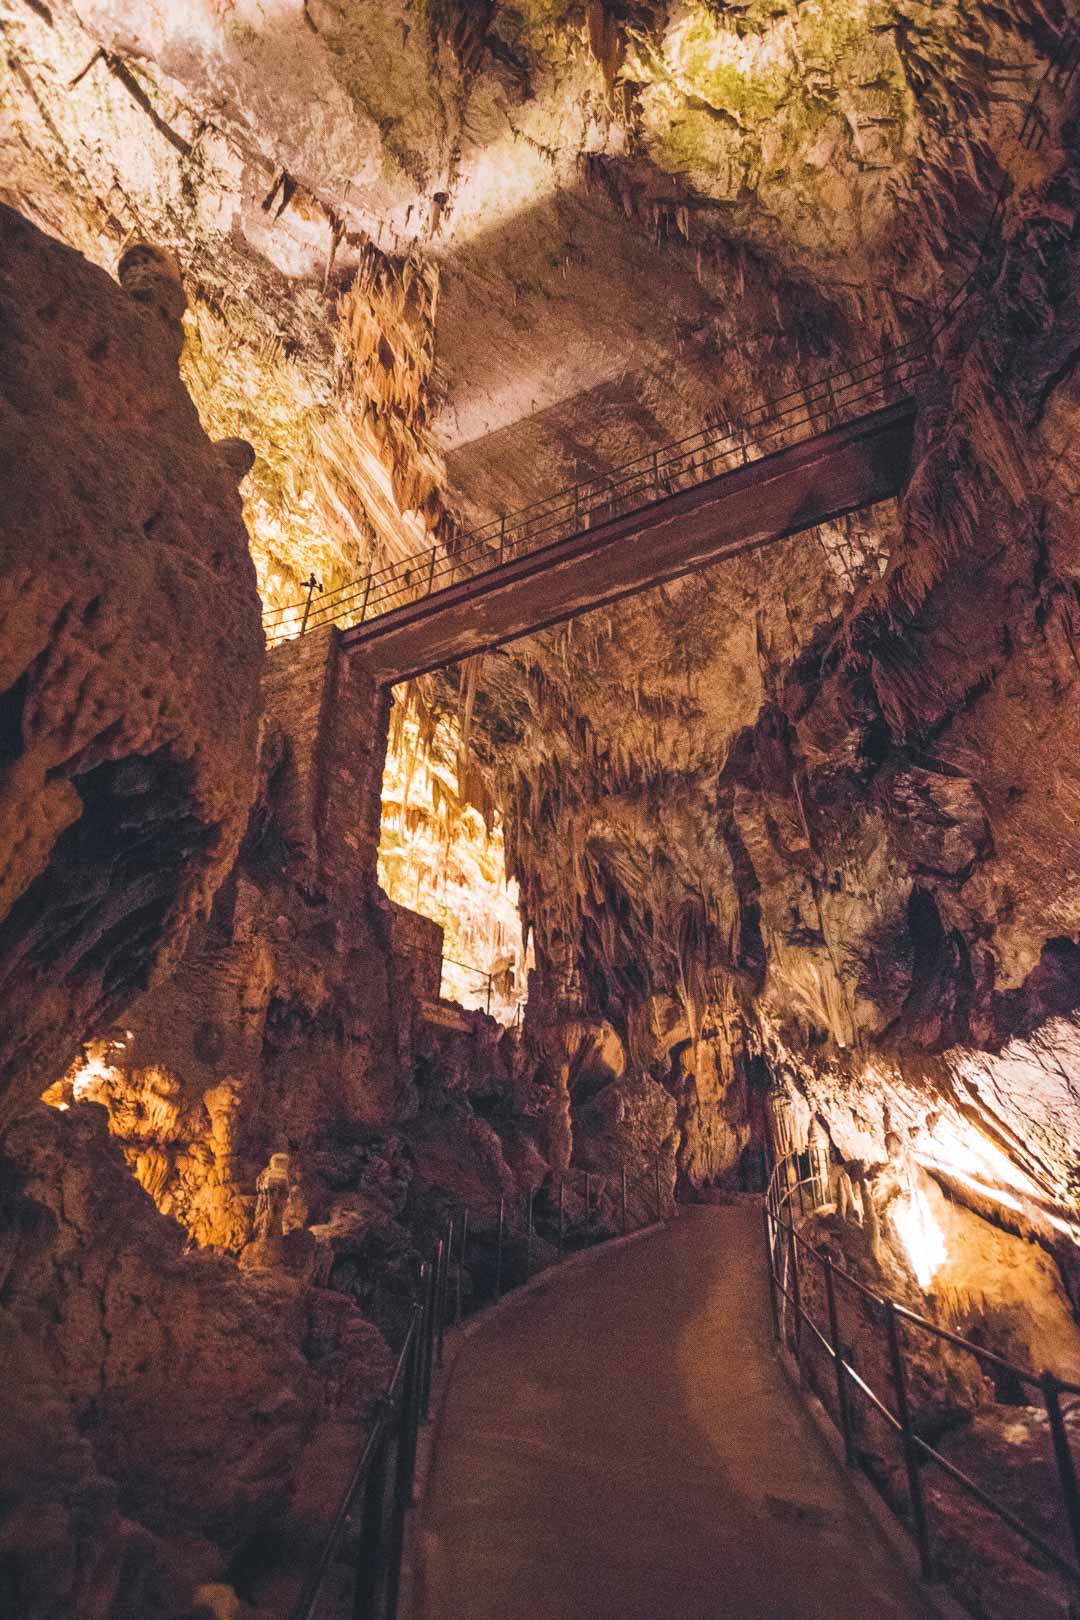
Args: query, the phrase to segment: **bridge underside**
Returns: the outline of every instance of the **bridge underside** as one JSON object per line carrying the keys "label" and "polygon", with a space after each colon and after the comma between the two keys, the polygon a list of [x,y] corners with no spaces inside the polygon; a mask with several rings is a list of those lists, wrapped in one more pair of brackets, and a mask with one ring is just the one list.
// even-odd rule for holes
{"label": "bridge underside", "polygon": [[345,632],[344,644],[384,686],[445,666],[641,591],[900,494],[910,469],[916,402],[909,397],[628,514],[622,515],[395,609]]}

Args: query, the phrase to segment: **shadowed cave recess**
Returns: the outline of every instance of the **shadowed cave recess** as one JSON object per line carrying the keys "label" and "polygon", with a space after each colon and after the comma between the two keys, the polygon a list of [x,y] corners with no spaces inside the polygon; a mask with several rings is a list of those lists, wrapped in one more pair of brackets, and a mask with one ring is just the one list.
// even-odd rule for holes
{"label": "shadowed cave recess", "polygon": [[[27,1620],[285,1620],[319,1549],[412,1315],[420,1259],[463,1203],[475,1212],[462,1284],[466,1311],[492,1297],[495,1210],[505,1202],[508,1280],[554,1259],[559,1176],[590,1171],[598,1202],[563,1209],[572,1244],[617,1231],[619,1170],[677,1205],[758,1197],[776,1156],[825,1167],[805,1234],[871,1288],[1032,1371],[1080,1381],[1080,50],[1066,0],[260,0],[150,7],[125,0],[11,0],[0,75],[0,1334],[3,1355],[0,1610]],[[822,378],[861,365],[918,408],[898,494],[808,529],[794,511],[769,543],[386,689],[341,636],[357,618],[354,581],[418,554],[452,559],[477,527],[707,428],[750,442],[768,400],[819,400]],[[912,1395],[922,1436],[1068,1551],[1043,1410],[941,1343],[918,1360]],[[988,1620],[1070,1620],[1076,1591],[975,1504],[942,1492],[933,1501],[941,1575],[968,1612]],[[859,1462],[898,1510],[906,1499],[894,1445],[867,1424]],[[845,1328],[868,1376],[880,1351],[856,1315]],[[344,1568],[324,1612],[352,1612]],[[904,344],[927,358],[908,385]]]}

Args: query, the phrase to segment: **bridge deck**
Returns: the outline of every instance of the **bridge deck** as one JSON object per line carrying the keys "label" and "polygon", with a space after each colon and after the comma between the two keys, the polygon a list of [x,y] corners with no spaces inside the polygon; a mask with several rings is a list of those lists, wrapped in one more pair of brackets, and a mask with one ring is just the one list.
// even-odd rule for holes
{"label": "bridge deck", "polygon": [[910,396],[634,511],[618,516],[361,623],[343,633],[346,646],[384,686],[447,665],[640,591],[899,494],[909,474],[916,401]]}

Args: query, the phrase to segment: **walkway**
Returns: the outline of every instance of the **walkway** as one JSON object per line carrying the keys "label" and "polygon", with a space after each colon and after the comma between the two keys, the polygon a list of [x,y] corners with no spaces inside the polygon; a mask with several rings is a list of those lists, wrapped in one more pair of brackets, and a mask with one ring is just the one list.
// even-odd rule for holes
{"label": "walkway", "polygon": [[[793,422],[763,434],[752,452],[729,433],[696,436],[692,450],[677,447],[663,459],[641,458],[618,489],[608,479],[579,487],[511,530],[500,548],[497,535],[486,534],[454,559],[432,551],[389,568],[370,594],[359,597],[360,621],[345,631],[345,647],[384,686],[501,646],[528,634],[898,495],[907,484],[917,401],[908,396],[829,429],[804,405]],[[796,441],[781,446],[785,432]]]}
{"label": "walkway", "polygon": [[417,1620],[911,1620],[929,1613],[863,1511],[772,1356],[760,1211],[742,1205],[689,1208],[665,1231],[604,1254],[483,1326],[462,1348],[441,1418],[420,1524]]}

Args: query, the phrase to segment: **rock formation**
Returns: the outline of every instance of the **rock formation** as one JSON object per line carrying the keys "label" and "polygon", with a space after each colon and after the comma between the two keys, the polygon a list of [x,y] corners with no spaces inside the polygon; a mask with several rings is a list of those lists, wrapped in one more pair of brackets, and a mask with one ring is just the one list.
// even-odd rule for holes
{"label": "rock formation", "polygon": [[5,209],[0,217],[4,318],[0,431],[5,525],[0,593],[0,685],[4,743],[0,768],[0,1080],[5,1118],[27,1104],[70,1062],[78,1042],[104,1028],[179,950],[193,917],[202,909],[234,858],[254,787],[257,684],[261,639],[254,579],[234,481],[204,434],[176,372],[184,297],[175,270],[141,247],[125,255],[126,292],[76,254]]}
{"label": "rock formation", "polygon": [[[394,1340],[412,1307],[416,1262],[446,1212],[464,1200],[477,1210],[468,1289],[491,1289],[493,1212],[532,1197],[542,1242],[553,1236],[559,1175],[596,1177],[569,1219],[616,1221],[619,1169],[690,1199],[761,1189],[770,1155],[798,1154],[842,1208],[813,1227],[861,1276],[1015,1356],[1072,1367],[1079,1290],[1080,946],[1077,730],[1080,88],[1062,0],[719,5],[709,0],[259,6],[138,9],[120,0],[26,0],[8,29],[11,123],[0,124],[5,199],[120,276],[125,288],[5,213],[3,393],[11,531],[0,590],[0,1066],[15,1112],[43,1090],[66,1114],[27,1116],[5,1147],[25,1218],[13,1273],[23,1314],[41,1280],[57,1184],[93,1172],[112,1188],[126,1162],[136,1258],[165,1243],[183,1290],[210,1276],[245,1335],[268,1297],[289,1301],[265,1342],[303,1413],[332,1413],[351,1337],[382,1366],[372,1321]],[[388,705],[325,627],[371,566],[460,541],[468,527],[720,422],[743,434],[777,395],[801,399],[841,364],[892,372],[904,343],[926,345],[912,473],[903,496],[426,678],[396,699],[395,849],[383,858],[406,894],[405,832],[426,817],[429,905],[455,824],[500,825],[536,962],[521,1030],[439,1005],[439,927],[387,902],[376,884]],[[192,1510],[165,1446],[158,1480],[126,1449],[107,1376],[79,1473],[166,1505],[151,1522],[102,1488],[93,1534],[157,1538],[130,1591],[153,1594],[185,1525],[192,1583],[245,1586],[243,1546],[286,1513],[298,1467],[292,1414],[266,1420],[293,1460],[216,1541]],[[1033,1418],[1012,1450],[1002,1402],[959,1357],[920,1367],[919,1400],[960,1458],[1028,1481]],[[957,1552],[953,1572],[981,1614],[1015,1616],[1024,1586],[1014,1571],[975,1581]],[[926,1201],[948,1254],[930,1288],[911,1267],[907,1220]],[[453,735],[457,761],[422,813],[408,799],[414,761]],[[277,641],[261,672],[264,722],[256,745],[256,580]],[[52,1523],[69,1525],[57,1468],[40,1487]],[[297,640],[309,577],[319,631]],[[73,1381],[57,1433],[90,1397]],[[215,449],[175,378],[176,355]],[[318,1356],[295,1324],[321,1323]],[[1030,1614],[1056,1613],[1040,1586]]]}

